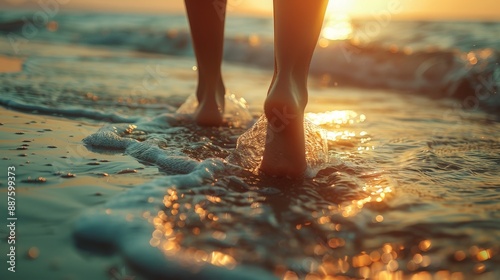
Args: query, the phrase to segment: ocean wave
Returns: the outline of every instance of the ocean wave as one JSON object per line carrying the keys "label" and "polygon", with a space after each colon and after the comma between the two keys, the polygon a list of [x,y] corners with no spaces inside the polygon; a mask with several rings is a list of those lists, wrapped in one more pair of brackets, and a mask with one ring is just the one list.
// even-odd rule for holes
{"label": "ocean wave", "polygon": [[100,110],[93,109],[87,108],[56,108],[42,105],[38,104],[30,104],[10,99],[0,98],[0,105],[12,109],[31,113],[35,112],[39,114],[52,115],[62,116],[67,117],[85,118],[93,120],[104,121],[114,123],[118,123],[135,122],[139,120],[139,117],[134,117],[124,116],[118,113],[107,113]]}
{"label": "ocean wave", "polygon": [[[360,21],[354,24],[353,40],[332,41],[321,38],[311,65],[311,74],[317,77],[324,86],[353,86],[369,88],[378,88],[422,94],[435,98],[453,97],[460,100],[462,109],[470,110],[480,107],[496,113],[500,107],[500,96],[498,92],[500,85],[500,55],[498,41],[491,38],[500,28],[499,23],[467,22],[393,22],[367,41],[361,44],[355,35],[362,31],[366,22]],[[144,15],[77,14],[62,14],[56,19],[59,23],[57,31],[40,28],[36,40],[73,44],[106,46],[112,48],[121,48],[143,52],[167,54],[177,56],[193,56],[190,35],[185,17],[181,15],[160,16]],[[229,18],[226,32],[224,56],[225,61],[269,69],[274,66],[272,32],[272,18]],[[19,14],[15,17],[0,13],[0,20],[4,19],[5,36],[13,35],[22,36],[22,26],[18,20]],[[471,38],[463,39],[472,33]]]}
{"label": "ocean wave", "polygon": [[[500,108],[500,96],[497,91],[500,86],[500,52],[491,48],[484,48],[467,51],[453,49],[412,50],[408,48],[391,46],[387,47],[382,44],[357,45],[349,41],[328,41],[323,38],[314,55],[310,70],[311,74],[320,79],[324,86],[352,86],[389,89],[422,93],[434,98],[452,97],[461,100],[463,109],[480,108],[494,111]],[[96,45],[119,46],[145,52],[158,53],[180,56],[193,56],[190,35],[187,31],[172,30],[167,32],[126,30],[109,31],[82,36],[82,43]],[[272,40],[254,35],[229,37],[225,39],[224,61],[271,69],[274,65],[274,53]]]}

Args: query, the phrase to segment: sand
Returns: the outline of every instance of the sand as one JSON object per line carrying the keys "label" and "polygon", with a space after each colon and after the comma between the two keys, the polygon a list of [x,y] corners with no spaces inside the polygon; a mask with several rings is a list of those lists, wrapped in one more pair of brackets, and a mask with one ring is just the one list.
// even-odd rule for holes
{"label": "sand", "polygon": [[[0,274],[2,279],[123,279],[126,274],[134,274],[125,269],[122,259],[117,256],[102,256],[77,249],[72,236],[72,225],[82,212],[88,208],[104,203],[109,197],[146,181],[148,176],[158,174],[157,168],[144,166],[132,158],[119,152],[103,154],[88,150],[82,144],[82,139],[98,129],[101,125],[63,119],[59,119],[55,117],[21,113],[0,108],[1,120],[0,130],[2,137],[0,146],[3,153],[1,157],[0,196],[2,208],[0,218],[3,224],[7,224],[6,215],[7,180],[6,175],[8,166],[15,166],[16,170],[16,248],[16,273],[7,271],[6,259],[7,249],[6,243],[8,235],[7,226],[0,227],[0,235],[2,236],[1,257],[2,268]],[[125,169],[136,170],[137,173],[116,174]],[[116,274],[115,278],[110,273]]]}
{"label": "sand", "polygon": [[9,57],[0,55],[0,73],[8,73],[19,72],[22,70],[22,66],[23,60],[19,58],[13,57]]}

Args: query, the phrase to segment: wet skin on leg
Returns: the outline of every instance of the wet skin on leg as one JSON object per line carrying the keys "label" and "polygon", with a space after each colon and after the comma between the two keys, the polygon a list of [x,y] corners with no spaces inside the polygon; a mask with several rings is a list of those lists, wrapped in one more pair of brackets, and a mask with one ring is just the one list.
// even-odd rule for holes
{"label": "wet skin on leg", "polygon": [[305,139],[303,122],[305,108],[308,100],[307,85],[307,79],[310,63],[321,29],[328,0],[275,0],[274,4],[275,52],[275,71],[264,106],[264,112],[268,121],[268,125],[265,148],[260,170],[267,174],[277,176],[302,177],[306,168]]}
{"label": "wet skin on leg", "polygon": [[194,51],[196,56],[198,71],[198,82],[196,94],[199,105],[195,111],[194,118],[198,125],[207,126],[216,126],[221,125],[223,121],[224,101],[225,88],[221,74],[221,66],[223,51],[224,29],[225,20],[226,0],[185,0],[185,4],[189,21]]}

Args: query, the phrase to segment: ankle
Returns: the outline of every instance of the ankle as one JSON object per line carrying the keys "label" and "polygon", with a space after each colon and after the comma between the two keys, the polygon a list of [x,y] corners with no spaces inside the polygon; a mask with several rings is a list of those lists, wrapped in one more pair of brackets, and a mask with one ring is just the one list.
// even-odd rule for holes
{"label": "ankle", "polygon": [[204,83],[200,83],[198,86],[196,93],[197,99],[199,103],[205,102],[206,101],[210,101],[223,102],[224,100],[223,101],[225,94],[225,88],[223,84],[221,83],[217,84],[211,83],[212,84]]}
{"label": "ankle", "polygon": [[264,104],[264,113],[270,124],[279,127],[302,120],[303,118],[305,107],[307,103],[307,92],[306,88],[297,86],[293,80],[283,81],[283,79],[276,79],[270,89]]}

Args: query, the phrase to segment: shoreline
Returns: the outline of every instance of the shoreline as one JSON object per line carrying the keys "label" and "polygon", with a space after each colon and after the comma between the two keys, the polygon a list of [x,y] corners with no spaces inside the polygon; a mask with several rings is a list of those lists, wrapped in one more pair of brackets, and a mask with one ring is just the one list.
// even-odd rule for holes
{"label": "shoreline", "polygon": [[[1,259],[8,279],[110,279],[110,275],[127,271],[124,261],[119,255],[105,256],[82,251],[74,244],[72,229],[74,221],[89,208],[105,203],[111,197],[134,186],[149,181],[146,177],[159,172],[153,167],[143,166],[131,157],[118,152],[104,155],[87,150],[80,141],[89,133],[98,129],[99,125],[84,123],[76,120],[60,119],[55,117],[27,114],[0,108],[2,119],[0,127],[3,135],[1,146],[4,154],[0,163],[5,174],[9,166],[15,166],[16,187],[15,192],[16,205],[15,252],[15,273],[8,271],[7,252],[8,246],[3,247]],[[0,196],[3,201],[7,201],[7,178],[3,175],[0,179]],[[2,226],[0,232],[6,244],[9,233],[8,227]],[[115,174],[124,169],[138,170],[136,174]],[[7,211],[1,211],[0,219],[6,223]]]}

